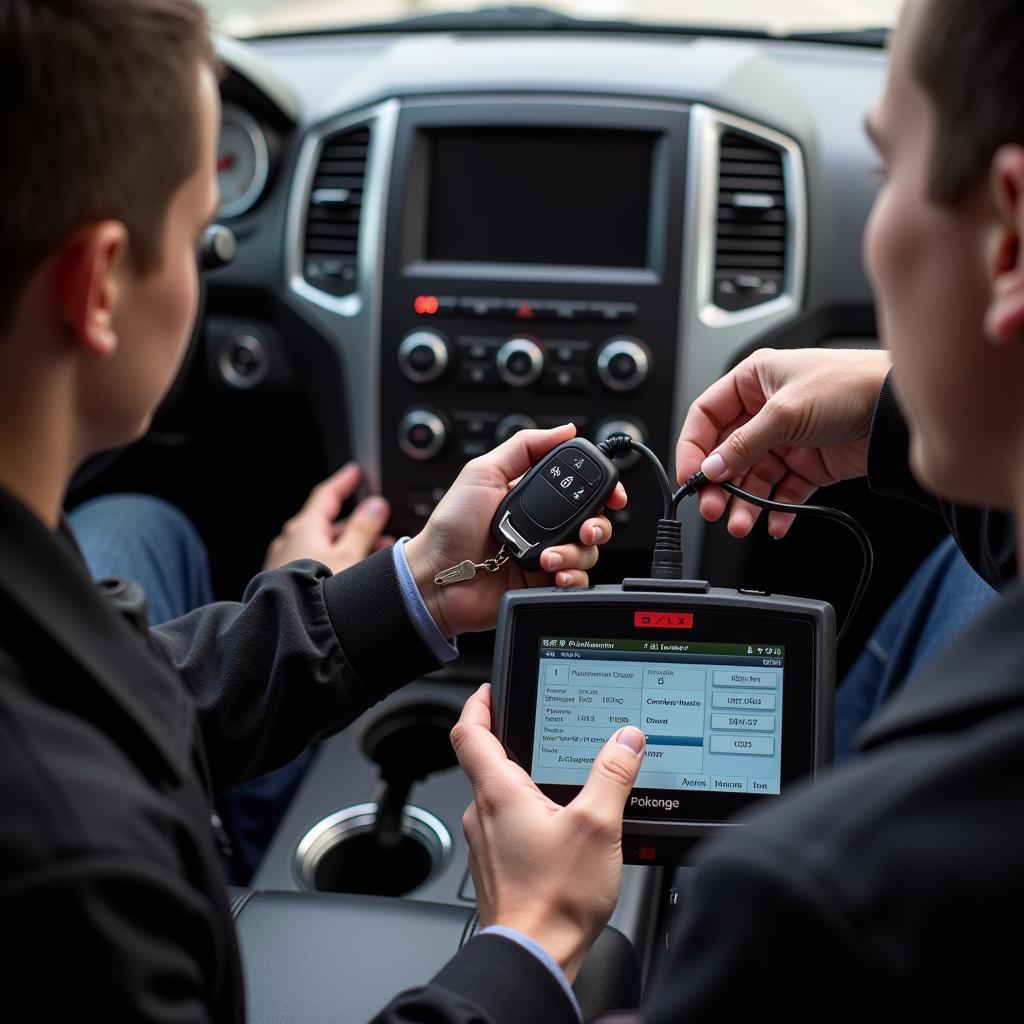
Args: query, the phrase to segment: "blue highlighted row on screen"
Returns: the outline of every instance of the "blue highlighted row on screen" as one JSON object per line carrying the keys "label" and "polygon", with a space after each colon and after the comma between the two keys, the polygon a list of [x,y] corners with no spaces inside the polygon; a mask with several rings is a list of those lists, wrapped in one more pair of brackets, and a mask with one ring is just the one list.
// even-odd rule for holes
{"label": "blue highlighted row on screen", "polygon": [[662,745],[669,746],[702,747],[704,744],[704,738],[700,736],[676,736],[666,735],[650,734],[646,736],[647,745],[652,746]]}

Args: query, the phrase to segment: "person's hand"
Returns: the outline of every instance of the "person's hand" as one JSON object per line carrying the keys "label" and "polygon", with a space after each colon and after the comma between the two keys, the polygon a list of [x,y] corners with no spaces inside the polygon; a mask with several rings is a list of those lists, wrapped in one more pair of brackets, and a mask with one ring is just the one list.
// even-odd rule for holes
{"label": "person's hand", "polygon": [[361,473],[358,464],[348,463],[313,489],[300,511],[285,523],[280,534],[270,543],[264,562],[264,570],[273,569],[299,559],[309,558],[321,562],[336,573],[355,564],[374,551],[393,542],[393,538],[381,535],[390,513],[388,502],[380,496],[365,497],[346,520],[336,522],[341,507],[359,484]]}
{"label": "person's hand", "polygon": [[[775,500],[796,504],[806,502],[819,487],[866,475],[868,436],[875,403],[891,363],[888,352],[872,350],[760,350],[751,355],[702,394],[690,407],[676,449],[677,478],[681,484],[700,468],[710,480],[729,480],[758,497],[774,496]],[[747,536],[762,510],[711,485],[700,490],[700,510],[705,519],[716,522],[730,504],[728,530],[734,537]],[[795,516],[772,511],[768,521],[769,534],[779,539],[786,534]]]}
{"label": "person's hand", "polygon": [[450,737],[458,758],[474,789],[474,801],[462,817],[481,925],[504,925],[526,935],[552,955],[572,983],[587,951],[603,929],[617,902],[622,875],[622,817],[626,800],[640,769],[644,747],[644,733],[629,725],[613,734],[596,758],[585,787],[565,808],[544,796],[523,769],[508,759],[502,746],[491,730],[490,684],[483,685],[468,701]]}
{"label": "person's hand", "polygon": [[[442,633],[449,638],[464,632],[487,630],[495,625],[500,596],[508,589],[536,586],[587,586],[587,572],[598,560],[597,546],[607,542],[613,530],[608,519],[600,514],[583,522],[578,535],[581,542],[552,547],[541,554],[541,566],[546,572],[526,573],[511,559],[495,574],[480,570],[473,580],[441,587],[434,584],[436,574],[469,558],[478,563],[496,555],[499,549],[490,532],[491,519],[512,485],[538,460],[557,445],[575,436],[575,426],[569,424],[549,430],[523,430],[490,452],[467,463],[420,533],[405,544],[405,552],[409,567],[425,603]],[[608,499],[608,508],[617,509],[627,504],[625,491],[619,483]]]}

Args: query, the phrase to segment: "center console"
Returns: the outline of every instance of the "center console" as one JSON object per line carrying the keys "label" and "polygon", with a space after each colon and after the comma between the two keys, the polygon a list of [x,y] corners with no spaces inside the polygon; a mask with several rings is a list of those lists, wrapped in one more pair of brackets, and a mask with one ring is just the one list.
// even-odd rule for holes
{"label": "center console", "polygon": [[[524,427],[550,427],[572,420],[581,434],[597,441],[613,433],[628,433],[665,457],[671,450],[670,422],[679,316],[687,113],[668,104],[529,97],[416,101],[404,105],[398,119],[387,223],[382,298],[380,427],[382,476],[398,532],[415,533],[466,461],[483,453]],[[615,554],[627,559],[650,548],[649,525],[658,517],[650,487],[637,488],[616,526]]]}

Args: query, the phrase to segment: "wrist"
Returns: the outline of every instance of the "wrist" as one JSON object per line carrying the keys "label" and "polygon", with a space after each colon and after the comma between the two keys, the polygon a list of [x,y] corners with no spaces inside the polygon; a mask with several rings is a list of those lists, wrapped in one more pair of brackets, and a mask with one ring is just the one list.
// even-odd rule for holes
{"label": "wrist", "polygon": [[426,607],[442,635],[450,640],[457,634],[449,627],[444,611],[442,596],[434,580],[438,570],[426,553],[422,533],[405,542],[404,553],[415,584]]}
{"label": "wrist", "polygon": [[566,922],[557,924],[519,915],[501,915],[494,921],[489,923],[513,930],[524,936],[548,953],[565,975],[570,984],[574,983],[593,940],[578,927]]}

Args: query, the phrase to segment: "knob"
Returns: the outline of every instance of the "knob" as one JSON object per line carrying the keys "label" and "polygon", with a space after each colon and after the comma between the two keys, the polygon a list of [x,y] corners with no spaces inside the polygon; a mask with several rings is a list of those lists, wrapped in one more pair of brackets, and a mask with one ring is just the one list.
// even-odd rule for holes
{"label": "knob", "polygon": [[632,338],[619,337],[609,340],[600,350],[597,357],[597,372],[604,385],[612,391],[623,392],[635,390],[646,380],[650,367],[649,351],[644,344]]}
{"label": "knob", "polygon": [[248,328],[232,332],[222,345],[218,355],[218,369],[223,380],[233,388],[244,390],[256,387],[266,378],[269,368],[269,353],[266,343],[258,333]]}
{"label": "knob", "polygon": [[439,454],[444,447],[447,440],[448,432],[447,424],[441,416],[427,409],[411,409],[404,415],[399,425],[398,438],[400,447],[405,454],[416,461],[427,461]]}
{"label": "knob", "polygon": [[402,341],[398,350],[398,360],[403,375],[413,383],[422,384],[430,383],[440,378],[447,368],[450,360],[448,343],[442,334],[433,330],[422,329],[411,332]]}
{"label": "knob", "polygon": [[522,429],[532,429],[537,427],[536,422],[528,416],[521,414],[509,414],[499,421],[495,428],[495,440],[500,444]]}
{"label": "knob", "polygon": [[534,340],[526,337],[513,337],[505,342],[499,349],[496,356],[497,370],[499,377],[508,385],[514,387],[525,387],[535,382],[540,376],[544,368],[545,361],[543,348]]}
{"label": "knob", "polygon": [[[594,442],[599,443],[609,437],[615,435],[626,434],[636,441],[642,443],[646,443],[644,429],[635,421],[624,419],[609,419],[601,421],[595,429]],[[640,458],[639,453],[633,451],[617,457],[613,460],[620,469],[626,469],[634,465]]]}

